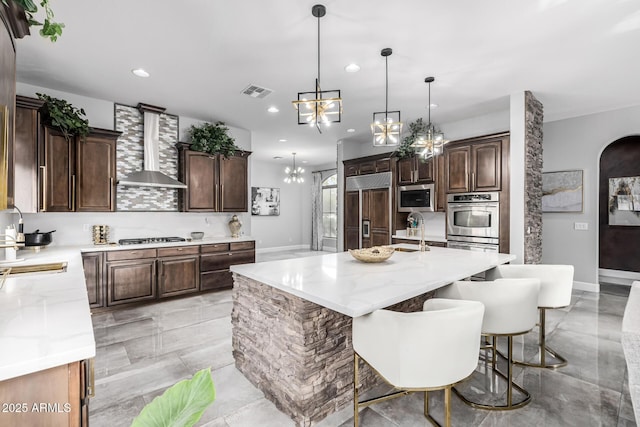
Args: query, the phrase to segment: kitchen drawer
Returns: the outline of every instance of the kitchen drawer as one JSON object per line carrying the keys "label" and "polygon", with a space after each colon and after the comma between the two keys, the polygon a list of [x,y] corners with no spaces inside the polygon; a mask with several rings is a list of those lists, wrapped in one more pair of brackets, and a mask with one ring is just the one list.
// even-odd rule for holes
{"label": "kitchen drawer", "polygon": [[233,280],[232,273],[228,270],[223,270],[221,271],[217,271],[205,272],[201,273],[200,280],[200,291],[216,289],[228,288],[233,286]]}
{"label": "kitchen drawer", "polygon": [[234,242],[230,243],[230,250],[233,251],[249,249],[254,249],[255,247],[255,242],[253,241],[248,241],[244,242]]}
{"label": "kitchen drawer", "polygon": [[200,271],[203,272],[228,269],[232,265],[251,263],[255,262],[255,251],[238,251],[237,252],[233,252],[214,254],[201,255]]}
{"label": "kitchen drawer", "polygon": [[210,253],[221,252],[225,252],[229,251],[229,243],[221,243],[217,244],[203,245],[199,248],[201,248],[201,253]]}
{"label": "kitchen drawer", "polygon": [[161,248],[157,249],[157,257],[167,257],[187,255],[195,255],[199,254],[199,246],[180,246],[182,247]]}
{"label": "kitchen drawer", "polygon": [[157,256],[156,249],[136,249],[132,250],[125,250],[111,251],[107,251],[107,261],[129,260],[134,259],[154,258]]}

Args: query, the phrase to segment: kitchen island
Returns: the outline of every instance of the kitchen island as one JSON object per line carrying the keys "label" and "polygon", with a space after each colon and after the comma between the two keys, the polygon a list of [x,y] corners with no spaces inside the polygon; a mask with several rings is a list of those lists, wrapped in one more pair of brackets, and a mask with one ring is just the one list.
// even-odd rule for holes
{"label": "kitchen island", "polygon": [[[516,257],[508,254],[484,253],[435,247],[427,252],[397,252],[387,261],[375,264],[361,263],[346,252],[286,260],[233,266],[234,280],[232,323],[233,352],[237,368],[272,401],[300,426],[309,426],[351,403],[353,386],[353,351],[351,341],[351,319],[384,308],[402,311],[421,311],[423,302],[437,289],[456,280],[461,280],[512,260]],[[363,370],[362,389],[370,388],[377,380],[371,371]],[[415,250],[416,245],[395,245],[403,248]]]}

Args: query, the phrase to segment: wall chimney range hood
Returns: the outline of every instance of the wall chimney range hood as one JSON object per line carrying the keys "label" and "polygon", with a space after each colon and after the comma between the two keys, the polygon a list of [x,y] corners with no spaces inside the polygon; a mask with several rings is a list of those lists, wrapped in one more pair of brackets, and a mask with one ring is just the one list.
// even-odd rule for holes
{"label": "wall chimney range hood", "polygon": [[144,148],[144,152],[143,156],[144,162],[143,170],[129,174],[128,176],[118,181],[118,185],[128,186],[151,187],[174,188],[187,188],[186,185],[164,174],[159,171],[159,115],[166,110],[161,107],[157,107],[146,104],[139,103],[137,107],[140,112],[144,114],[144,131],[143,136]]}

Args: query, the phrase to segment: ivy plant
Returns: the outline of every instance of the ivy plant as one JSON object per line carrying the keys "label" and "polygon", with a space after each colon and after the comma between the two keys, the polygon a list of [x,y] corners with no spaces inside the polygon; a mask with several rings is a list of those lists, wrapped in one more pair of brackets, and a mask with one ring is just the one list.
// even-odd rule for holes
{"label": "ivy plant", "polygon": [[37,26],[42,26],[38,33],[45,38],[49,38],[52,42],[56,42],[58,37],[62,34],[62,29],[65,27],[63,23],[53,21],[54,15],[49,3],[49,0],[41,0],[40,5],[44,11],[44,20],[42,23],[35,17],[38,10],[36,3],[32,0],[1,0],[3,4],[8,5],[9,1],[14,3],[24,9],[27,19],[27,21],[30,27]]}
{"label": "ivy plant", "polygon": [[426,133],[427,125],[422,118],[418,118],[417,120],[409,124],[409,134],[404,137],[401,143],[396,150],[395,154],[397,158],[402,159],[412,157],[415,153],[415,149],[411,146],[415,141],[418,137],[418,135]]}
{"label": "ivy plant", "polygon": [[79,136],[84,137],[90,133],[89,124],[85,112],[82,108],[78,109],[65,100],[52,97],[45,94],[37,93],[38,98],[44,101],[44,103],[40,110],[43,123],[61,131],[66,139],[69,140],[75,136]]}
{"label": "ivy plant", "polygon": [[133,421],[130,427],[190,427],[196,424],[208,406],[215,401],[215,390],[209,367],[198,372],[189,380],[180,381],[169,388],[162,394],[146,405],[140,413]]}
{"label": "ivy plant", "polygon": [[192,125],[189,131],[191,141],[190,150],[205,152],[211,154],[221,154],[226,158],[233,156],[238,148],[235,144],[235,139],[230,136],[228,132],[229,130],[222,121],[215,124],[207,123],[200,125]]}

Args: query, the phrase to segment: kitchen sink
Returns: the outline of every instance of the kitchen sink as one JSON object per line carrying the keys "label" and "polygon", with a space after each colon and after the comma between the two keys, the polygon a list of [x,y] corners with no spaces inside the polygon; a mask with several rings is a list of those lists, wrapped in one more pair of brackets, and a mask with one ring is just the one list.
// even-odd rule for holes
{"label": "kitchen sink", "polygon": [[401,247],[394,247],[395,251],[406,252],[415,252],[419,250],[417,249]]}
{"label": "kitchen sink", "polygon": [[21,265],[0,267],[0,274],[4,275],[13,276],[18,276],[23,274],[40,273],[53,273],[62,272],[66,271],[67,267],[67,262],[59,262],[55,263],[49,263],[37,264]]}

